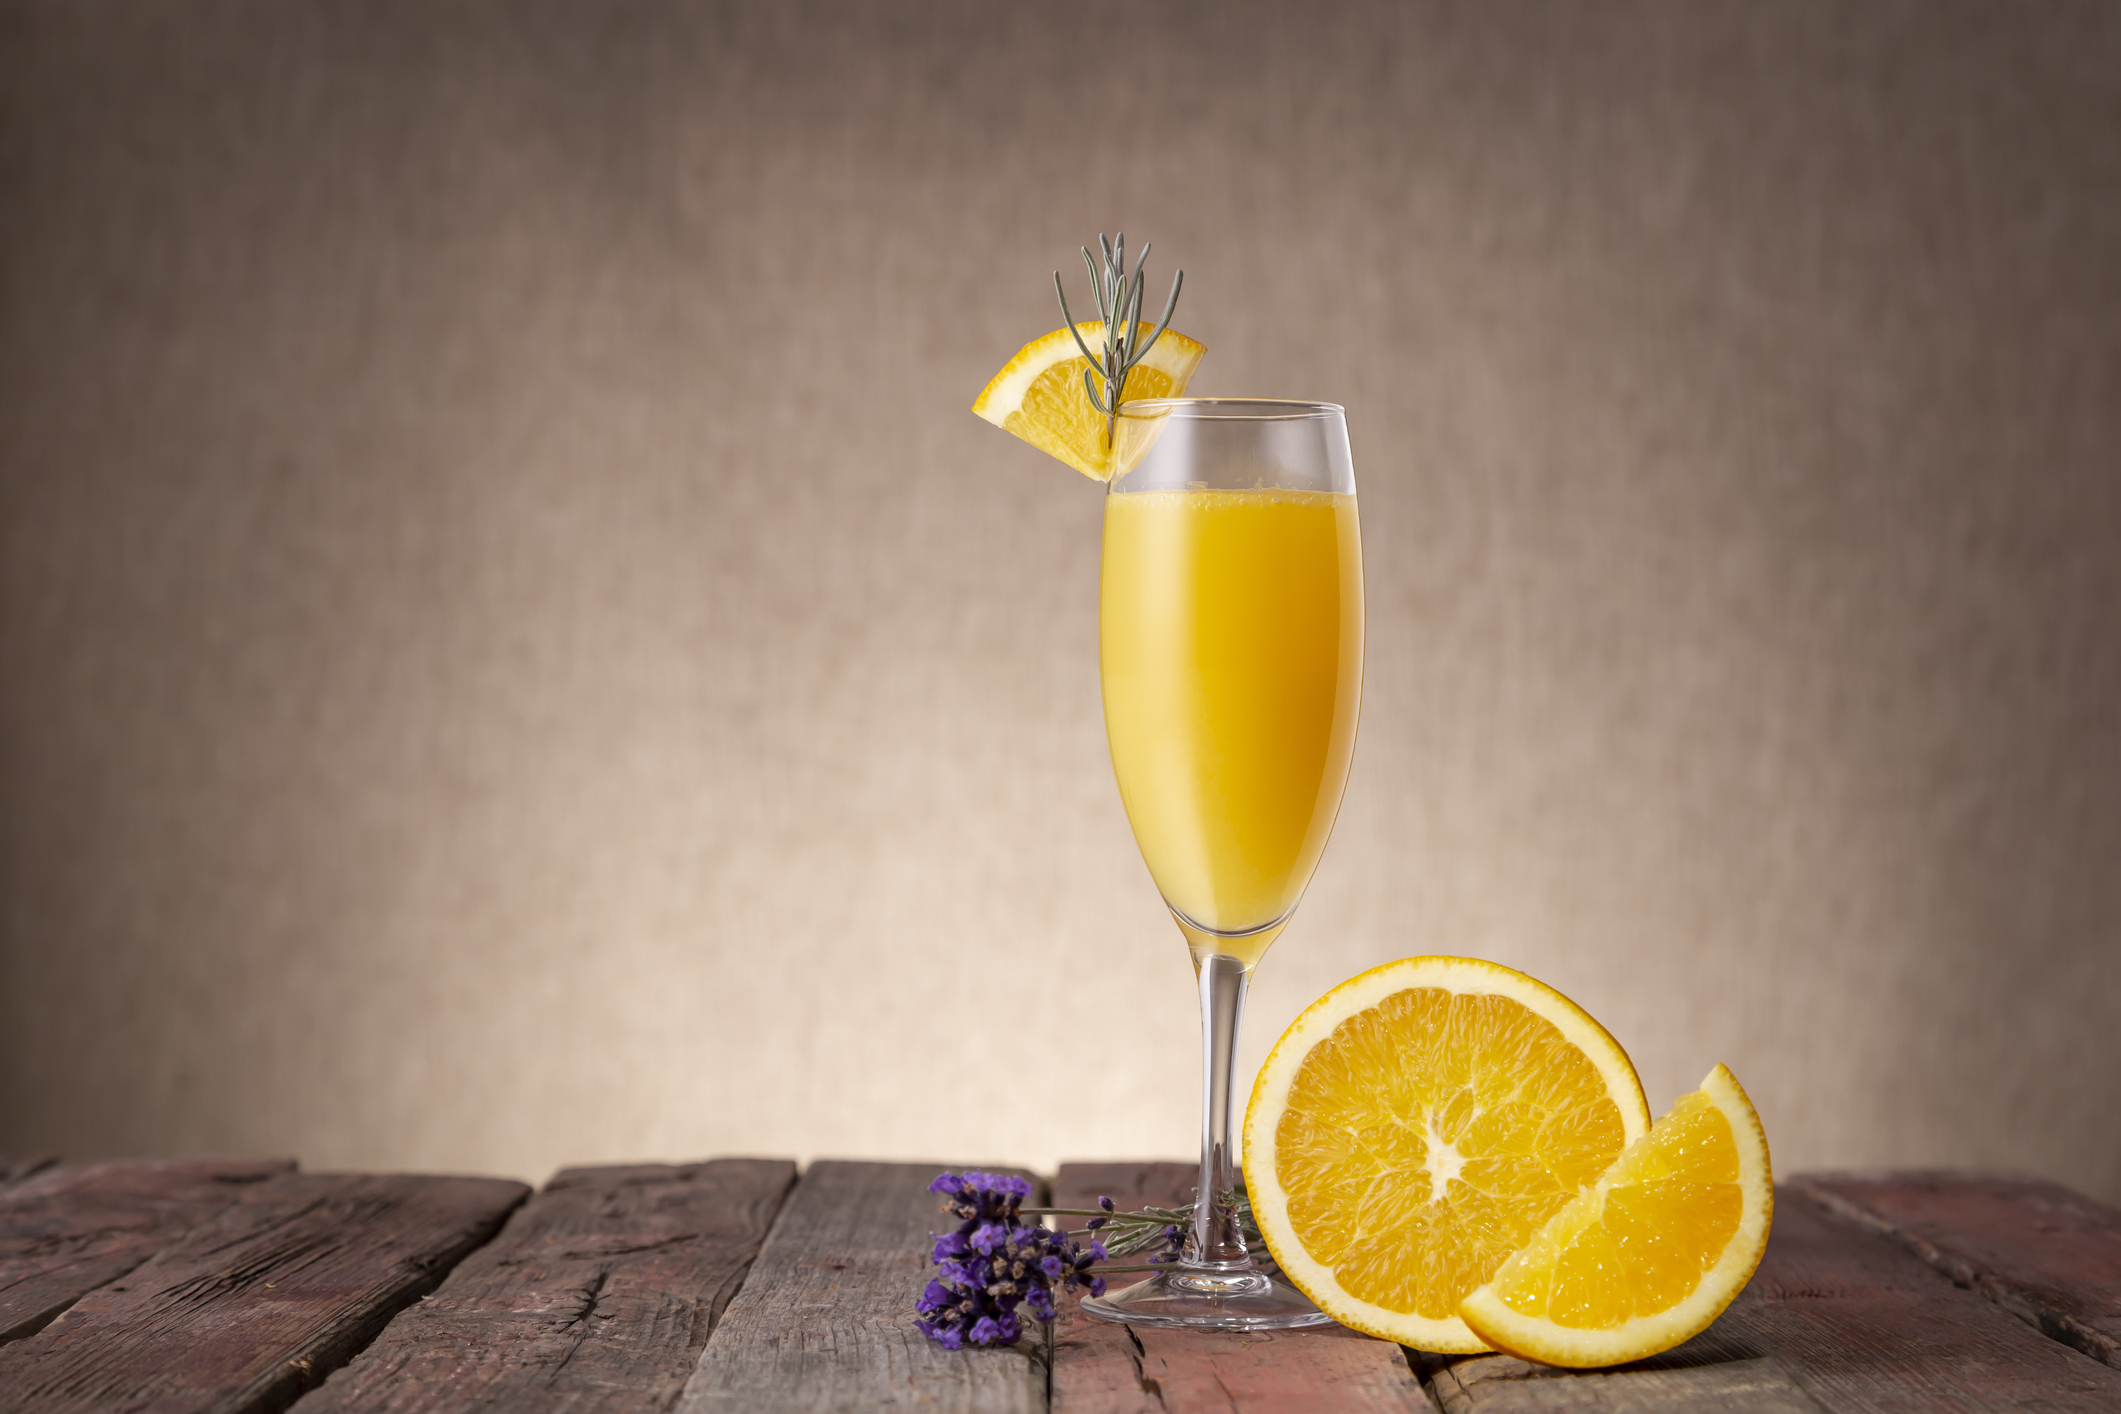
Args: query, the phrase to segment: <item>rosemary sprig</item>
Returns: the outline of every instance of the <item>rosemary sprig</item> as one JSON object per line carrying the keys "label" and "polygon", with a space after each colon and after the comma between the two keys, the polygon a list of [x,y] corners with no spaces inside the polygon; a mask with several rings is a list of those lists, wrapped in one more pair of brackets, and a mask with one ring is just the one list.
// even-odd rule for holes
{"label": "rosemary sprig", "polygon": [[1081,249],[1104,328],[1103,349],[1095,354],[1075,327],[1058,270],[1054,274],[1055,290],[1067,325],[1092,368],[1084,370],[1084,383],[1092,406],[1107,418],[1106,446],[1109,451],[1116,435],[1116,423],[1126,377],[1167,330],[1182,284],[1183,270],[1176,271],[1163,312],[1146,344],[1140,341],[1143,271],[1151,246],[1145,242],[1131,277],[1127,272],[1123,231],[1109,244],[1101,232],[1099,238],[1102,263],[1085,246]]}

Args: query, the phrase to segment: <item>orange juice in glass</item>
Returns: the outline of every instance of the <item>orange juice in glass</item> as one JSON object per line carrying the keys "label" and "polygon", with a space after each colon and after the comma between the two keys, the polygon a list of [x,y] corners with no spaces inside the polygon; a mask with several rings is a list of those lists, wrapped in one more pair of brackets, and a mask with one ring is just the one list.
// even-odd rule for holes
{"label": "orange juice in glass", "polygon": [[1100,646],[1108,743],[1123,802],[1148,869],[1196,951],[1222,951],[1255,964],[1293,910],[1330,834],[1353,748],[1362,674],[1363,609],[1360,543],[1354,494],[1325,489],[1196,489],[1108,493],[1102,567]]}

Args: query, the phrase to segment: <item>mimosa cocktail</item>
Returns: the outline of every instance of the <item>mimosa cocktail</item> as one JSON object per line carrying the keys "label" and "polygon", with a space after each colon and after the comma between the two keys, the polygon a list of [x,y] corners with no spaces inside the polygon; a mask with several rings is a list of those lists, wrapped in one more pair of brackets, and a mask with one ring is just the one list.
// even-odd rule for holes
{"label": "mimosa cocktail", "polygon": [[1355,490],[1343,411],[1337,405],[1260,400],[1140,399],[1116,405],[1106,506],[1100,617],[1107,738],[1127,815],[1151,874],[1189,944],[1197,977],[1203,1041],[1202,1176],[1190,1231],[1179,1259],[1133,1287],[1084,1300],[1082,1310],[1096,1319],[1147,1325],[1263,1330],[1329,1322],[1299,1291],[1261,1271],[1248,1252],[1235,1204],[1233,1079],[1248,973],[1286,925],[1313,873],[1338,810],[1355,739],[1362,674],[1363,597]]}

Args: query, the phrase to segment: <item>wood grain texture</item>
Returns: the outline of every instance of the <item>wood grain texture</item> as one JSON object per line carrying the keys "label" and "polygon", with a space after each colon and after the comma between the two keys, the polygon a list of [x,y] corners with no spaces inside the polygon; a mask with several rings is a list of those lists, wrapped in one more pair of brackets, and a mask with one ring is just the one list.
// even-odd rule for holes
{"label": "wood grain texture", "polygon": [[[1768,1252],[1749,1286],[1710,1330],[1670,1352],[1602,1375],[1601,1379],[1629,1382],[1636,1372],[1709,1371],[1769,1359],[1820,1405],[1836,1414],[1970,1414],[2003,1411],[2049,1414],[2111,1414],[2121,1409],[2121,1373],[2039,1333],[1974,1293],[1962,1289],[1899,1247],[1797,1200],[1778,1203]],[[1483,1364],[1500,1370],[1501,1356],[1480,1356],[1446,1362],[1458,1386],[1476,1394],[1488,1386]],[[1578,1383],[1584,1375],[1548,1370],[1528,1377]],[[1496,1403],[1495,1409],[1571,1407]],[[1684,1398],[1665,1408],[1693,1408]],[[1475,1399],[1472,1410],[1492,1407]]]}
{"label": "wood grain texture", "polygon": [[[1054,1334],[1051,1397],[1054,1414],[1126,1414],[1204,1410],[1273,1411],[1318,1409],[1405,1412],[1430,1407],[1399,1346],[1335,1326],[1309,1330],[1244,1334],[1172,1331],[1150,1327],[1135,1328],[1091,1321],[1071,1297],[1062,1303]],[[1179,1163],[1063,1164],[1054,1183],[1055,1207],[1087,1207],[1106,1195],[1121,1207],[1191,1202],[1197,1181],[1198,1165]],[[1126,1274],[1112,1279],[1121,1285],[1141,1278]]]}
{"label": "wood grain texture", "polygon": [[1691,1368],[1571,1372],[1553,1370],[1505,1356],[1431,1362],[1431,1390],[1443,1414],[1826,1414],[1773,1360],[1743,1360]]}
{"label": "wood grain texture", "polygon": [[400,1315],[366,1351],[300,1402],[299,1414],[338,1414],[347,1411],[435,1414],[484,1408],[576,1414],[666,1410],[682,1391],[716,1320],[742,1283],[797,1172],[789,1161],[730,1159],[681,1166],[653,1165],[565,1170],[513,1217],[496,1239],[467,1258],[431,1296]]}
{"label": "wood grain texture", "polygon": [[0,1188],[8,1187],[56,1163],[56,1156],[44,1154],[14,1155],[0,1154]]}
{"label": "wood grain texture", "polygon": [[747,1280],[715,1328],[677,1407],[684,1414],[764,1414],[778,1411],[869,1408],[880,1405],[999,1414],[1032,1414],[1047,1406],[1045,1342],[1037,1327],[1012,1349],[945,1351],[930,1343],[913,1324],[913,1305],[930,1276],[930,1235],[946,1222],[927,1186],[942,1165],[822,1162],[809,1168],[783,1208]]}
{"label": "wood grain texture", "polygon": [[1859,1172],[1800,1175],[1787,1188],[1842,1218],[1904,1246],[1961,1285],[1979,1293],[2039,1329],[2110,1366],[2121,1367],[2121,1213],[2047,1180],[2026,1176],[1931,1172]]}
{"label": "wood grain texture", "polygon": [[293,1168],[293,1161],[205,1158],[107,1162],[52,1168],[20,1178],[0,1191],[0,1345],[34,1334],[88,1292],[124,1275],[233,1202],[244,1189]]}
{"label": "wood grain texture", "polygon": [[488,1239],[529,1190],[519,1183],[484,1179],[286,1174],[250,1185],[217,1215],[128,1275],[85,1296],[42,1332],[0,1349],[0,1412],[63,1411],[254,1414],[280,1410],[367,1344],[399,1309],[432,1289],[463,1255]]}

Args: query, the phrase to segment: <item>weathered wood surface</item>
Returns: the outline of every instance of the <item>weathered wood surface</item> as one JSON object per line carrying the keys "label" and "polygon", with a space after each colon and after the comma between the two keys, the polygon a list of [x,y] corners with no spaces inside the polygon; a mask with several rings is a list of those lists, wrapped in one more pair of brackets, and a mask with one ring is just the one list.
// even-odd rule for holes
{"label": "weathered wood surface", "polygon": [[298,1414],[380,1411],[427,1414],[484,1409],[535,1411],[663,1411],[678,1398],[725,1304],[737,1292],[797,1174],[789,1161],[728,1159],[682,1166],[652,1165],[565,1170],[513,1217],[496,1239],[467,1258],[430,1297],[405,1311],[363,1353],[299,1403]]}
{"label": "weathered wood surface", "polygon": [[206,1159],[105,1162],[45,1169],[0,1189],[0,1345],[34,1334],[88,1292],[124,1275],[236,1200],[242,1190],[295,1167],[290,1160]]}
{"label": "weathered wood surface", "polygon": [[[1249,1337],[1126,1329],[1085,1321],[1068,1297],[1051,1344],[1031,1334],[1016,1350],[941,1352],[912,1327],[912,1302],[929,1275],[929,1234],[946,1221],[926,1186],[939,1166],[820,1163],[790,1192],[791,1164],[747,1160],[565,1172],[501,1230],[525,1188],[494,1180],[296,1175],[285,1161],[182,1160],[51,1167],[0,1188],[0,1322],[42,1329],[0,1346],[0,1414],[34,1410],[297,1411],[589,1410],[780,1411],[901,1405],[970,1411],[1441,1410],[1448,1414],[1602,1411],[1606,1414],[1897,1414],[1901,1411],[2121,1411],[2121,1371],[2081,1353],[2121,1331],[2121,1214],[2040,1180],[1941,1174],[1813,1174],[1785,1185],[1768,1254],[1753,1282],[1710,1332],[1654,1359],[1602,1373],[1549,1370],[1500,1356],[1418,1358],[1425,1391],[1395,1346],[1336,1329]],[[1058,1205],[1186,1201],[1192,1165],[1066,1165],[1054,1188]],[[429,1301],[404,1309],[471,1254]]]}
{"label": "weathered wood surface", "polygon": [[56,1163],[56,1156],[45,1154],[12,1155],[0,1154],[0,1189],[12,1185]]}
{"label": "weathered wood surface", "polygon": [[433,1288],[462,1256],[488,1239],[528,1191],[523,1184],[488,1179],[284,1174],[246,1187],[220,1213],[118,1281],[90,1292],[43,1331],[0,1349],[0,1411],[21,1411],[211,1411],[239,1414],[280,1410],[367,1344],[398,1310]]}
{"label": "weathered wood surface", "polygon": [[[1136,1411],[1269,1411],[1318,1409],[1407,1412],[1429,1407],[1400,1347],[1336,1326],[1293,1331],[1241,1334],[1126,1327],[1088,1320],[1072,1297],[1062,1303],[1054,1334],[1051,1398],[1055,1414],[1132,1414]],[[1175,1205],[1193,1200],[1199,1167],[1183,1163],[1078,1164],[1063,1165],[1054,1183],[1054,1207],[1088,1207],[1105,1195],[1122,1207]],[[1115,1286],[1142,1279],[1135,1273],[1113,1276]]]}
{"label": "weathered wood surface", "polygon": [[1430,1388],[1443,1414],[1827,1414],[1772,1360],[1742,1360],[1683,1369],[1627,1368],[1612,1372],[1591,1371],[1563,1373],[1504,1356],[1430,1362]]}
{"label": "weathered wood surface", "polygon": [[2121,1367],[2121,1213],[2046,1180],[2022,1176],[1935,1172],[1858,1172],[1803,1175],[1788,1188],[1837,1215],[1902,1245],[1945,1274],[2045,1332],[2111,1366]]}
{"label": "weathered wood surface", "polygon": [[[1486,1356],[1439,1362],[1432,1383],[1442,1397],[1448,1377],[1466,1397],[1451,1414],[1507,1414],[1536,1409],[1691,1410],[1700,1406],[1683,1385],[1655,1389],[1635,1375],[1689,1372],[1689,1379],[1744,1383],[1755,1378],[1733,1367],[1768,1360],[1817,1403],[1834,1414],[1970,1414],[2009,1410],[2051,1414],[2113,1414],[2121,1409],[2121,1373],[2039,1333],[1970,1291],[1962,1289],[1898,1246],[1788,1196],[1778,1203],[1768,1252],[1749,1286],[1709,1331],[1668,1353],[1603,1374],[1581,1404],[1571,1403],[1586,1377]],[[1782,1410],[1782,1394],[1771,1389],[1756,1395],[1763,1403],[1729,1405],[1735,1409]],[[1556,1393],[1522,1387],[1557,1382]]]}
{"label": "weathered wood surface", "polygon": [[1031,1414],[1047,1406],[1045,1342],[1030,1333],[1014,1348],[949,1352],[933,1346],[913,1324],[913,1304],[931,1276],[931,1234],[947,1223],[927,1185],[943,1165],[820,1162],[809,1168],[783,1208],[748,1278],[716,1326],[676,1407],[685,1414],[769,1414],[773,1411],[859,1409],[895,1404],[929,1409]]}

